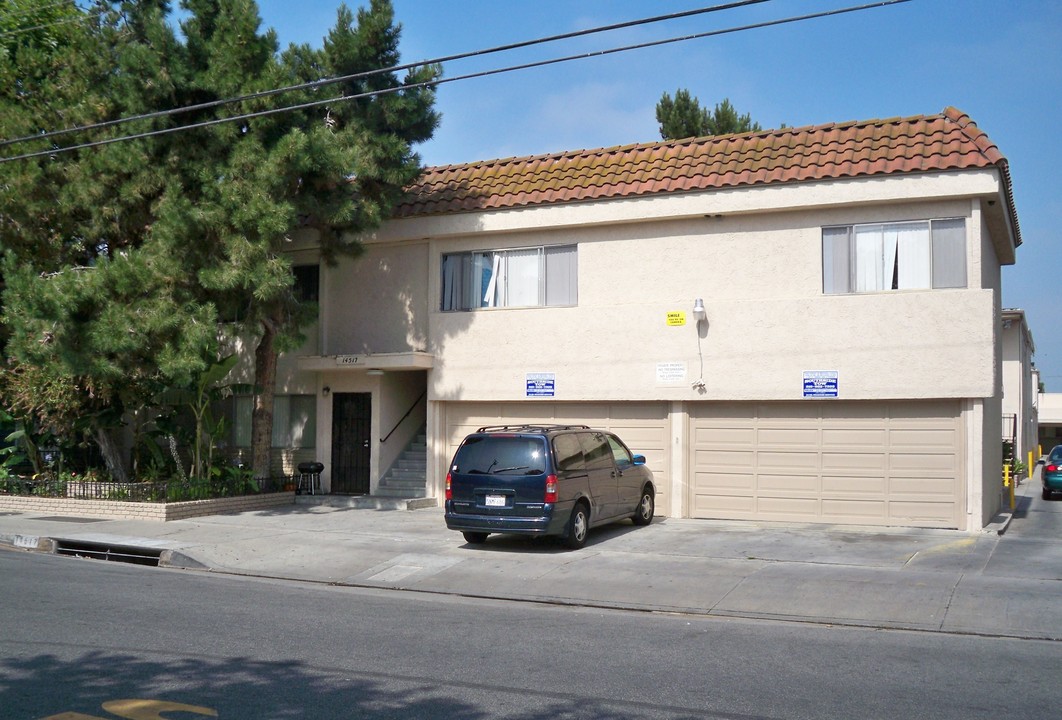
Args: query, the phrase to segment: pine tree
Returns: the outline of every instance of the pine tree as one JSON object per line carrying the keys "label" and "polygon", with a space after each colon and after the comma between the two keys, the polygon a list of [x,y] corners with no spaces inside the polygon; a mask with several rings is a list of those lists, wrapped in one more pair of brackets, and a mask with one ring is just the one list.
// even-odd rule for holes
{"label": "pine tree", "polygon": [[[390,71],[323,87],[130,123],[84,134],[13,146],[20,152],[176,126],[381,89],[387,94],[334,103],[0,165],[0,240],[4,253],[4,322],[9,332],[9,397],[31,398],[34,390],[17,380],[41,375],[16,371],[20,367],[43,367],[56,387],[72,388],[87,405],[62,404],[67,413],[100,418],[91,433],[107,457],[115,452],[107,431],[117,416],[147,403],[160,385],[190,385],[218,360],[221,329],[240,333],[255,346],[256,407],[253,422],[253,465],[257,476],[269,474],[272,399],[277,353],[295,345],[316,308],[294,295],[292,271],[284,250],[288,236],[306,226],[319,231],[323,261],[360,252],[357,235],[384,221],[421,165],[411,146],[429,138],[437,123],[431,86],[440,69],[428,66],[409,72],[403,81]],[[279,53],[274,32],[260,32],[257,5],[251,0],[184,0],[183,43],[166,22],[167,1],[102,3],[60,43],[19,54],[0,66],[0,77],[19,81],[0,89],[0,136],[9,138],[163,109],[211,102],[328,77],[385,69],[397,63],[399,31],[388,0],[375,0],[355,17],[344,5],[322,49],[294,45]],[[59,407],[45,407],[46,393],[36,393],[38,416],[57,417]],[[124,472],[111,457],[107,466],[117,478]]]}
{"label": "pine tree", "polygon": [[666,91],[656,106],[656,116],[662,138],[666,140],[739,133],[762,130],[761,126],[751,120],[750,114],[739,115],[728,99],[724,98],[721,102],[715,105],[712,113],[701,107],[698,99],[691,96],[688,90],[678,88],[673,99]]}
{"label": "pine tree", "polygon": [[[202,237],[208,241],[199,278],[221,307],[238,308],[242,328],[255,336],[255,398],[252,419],[252,464],[256,477],[268,476],[271,449],[273,396],[278,352],[295,347],[302,339],[300,331],[317,309],[294,295],[291,265],[283,252],[288,236],[302,226],[318,230],[324,262],[334,262],[339,255],[355,256],[362,250],[356,235],[379,226],[389,216],[402,191],[420,172],[420,162],[411,145],[429,139],[438,122],[432,89],[420,86],[438,78],[439,68],[429,66],[409,72],[403,82],[391,71],[347,81],[327,91],[339,97],[387,90],[385,94],[258,118],[239,126],[213,129],[210,156],[226,156],[223,185],[205,187],[194,206],[199,214],[204,206],[217,210],[204,225]],[[252,2],[231,2],[225,21],[183,25],[201,86],[215,96],[379,70],[397,65],[399,32],[389,0],[375,0],[355,17],[344,5],[338,10],[337,21],[320,50],[294,45],[277,57],[273,35],[256,36],[258,19]],[[322,92],[310,90],[283,97],[287,105],[320,100]],[[243,85],[233,85],[232,67],[240,67]],[[264,53],[261,44],[274,47]]]}

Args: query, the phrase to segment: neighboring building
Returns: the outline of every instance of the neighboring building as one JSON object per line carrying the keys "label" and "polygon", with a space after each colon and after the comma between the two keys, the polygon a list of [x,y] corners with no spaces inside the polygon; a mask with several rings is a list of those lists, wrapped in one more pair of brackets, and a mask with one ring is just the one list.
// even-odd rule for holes
{"label": "neighboring building", "polygon": [[[277,392],[291,419],[275,433],[286,471],[294,460],[315,457],[325,463],[324,486],[334,492],[392,494],[400,456],[417,455],[417,435],[424,432],[427,464],[418,494],[441,498],[447,464],[460,438],[479,425],[530,422],[584,423],[613,428],[649,461],[658,482],[658,513],[669,516],[981,529],[1000,508],[1002,402],[1000,267],[1012,263],[1021,240],[1006,159],[968,116],[950,107],[937,115],[827,125],[427,168],[392,221],[365,242],[364,256],[319,269],[320,320],[304,349],[281,358]],[[318,264],[312,236],[293,241],[292,259],[301,266]]]}
{"label": "neighboring building", "polygon": [[1046,456],[1055,445],[1062,445],[1062,393],[1040,393],[1038,406],[1039,416],[1039,451]]}
{"label": "neighboring building", "polygon": [[1026,463],[1030,452],[1037,458],[1038,430],[1037,405],[1039,382],[1032,359],[1035,347],[1024,311],[1019,309],[1004,309],[1002,313],[1003,435],[1003,443],[1008,443],[1015,461]]}

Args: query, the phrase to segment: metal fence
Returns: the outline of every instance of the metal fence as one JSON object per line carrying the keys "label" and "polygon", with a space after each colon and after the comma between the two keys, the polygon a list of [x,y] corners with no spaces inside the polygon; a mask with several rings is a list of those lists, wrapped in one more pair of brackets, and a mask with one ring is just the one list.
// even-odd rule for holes
{"label": "metal fence", "polygon": [[0,493],[5,494],[53,498],[62,498],[135,502],[173,502],[243,496],[278,492],[293,481],[288,477],[252,478],[235,477],[196,481],[192,480],[181,480],[125,483],[93,480],[82,481],[55,477],[45,477],[29,478],[12,476],[7,478],[0,478]]}

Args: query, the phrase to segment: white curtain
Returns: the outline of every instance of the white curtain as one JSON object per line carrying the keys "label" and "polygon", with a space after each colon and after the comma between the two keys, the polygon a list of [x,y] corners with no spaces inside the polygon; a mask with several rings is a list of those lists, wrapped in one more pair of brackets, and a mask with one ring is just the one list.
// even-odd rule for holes
{"label": "white curtain", "polygon": [[542,304],[542,293],[541,282],[543,274],[541,270],[542,262],[542,254],[540,249],[514,250],[506,253],[504,274],[505,282],[505,306],[536,306]]}
{"label": "white curtain", "polygon": [[905,223],[890,227],[886,235],[894,235],[899,254],[897,285],[897,289],[923,289],[932,287],[932,251],[930,240],[928,223]]}
{"label": "white curtain", "polygon": [[884,266],[882,231],[882,226],[878,225],[856,226],[855,233],[856,265],[856,292],[865,292],[884,290],[883,280]]}
{"label": "white curtain", "polygon": [[484,293],[482,307],[496,307],[502,305],[502,301],[499,284],[499,279],[502,260],[502,253],[494,253],[491,265],[491,274]]}
{"label": "white curtain", "polygon": [[442,265],[442,290],[441,309],[445,311],[460,309],[460,256],[454,255],[443,256]]}
{"label": "white curtain", "polygon": [[550,306],[569,306],[576,305],[578,300],[577,255],[576,245],[545,248],[545,305]]}
{"label": "white curtain", "polygon": [[966,288],[966,235],[964,219],[933,220],[932,229],[933,263],[932,262],[933,288]]}

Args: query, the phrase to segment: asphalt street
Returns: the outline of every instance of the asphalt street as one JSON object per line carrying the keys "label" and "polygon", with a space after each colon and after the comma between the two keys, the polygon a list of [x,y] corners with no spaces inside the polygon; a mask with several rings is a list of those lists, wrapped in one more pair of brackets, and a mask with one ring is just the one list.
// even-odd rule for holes
{"label": "asphalt street", "polygon": [[446,530],[440,507],[397,512],[322,505],[319,498],[298,497],[296,504],[275,509],[162,523],[0,512],[0,546],[13,551],[48,551],[58,542],[75,545],[87,543],[155,551],[164,567],[186,572],[215,572],[459,596],[583,606],[1035,639],[1062,640],[1062,500],[1043,501],[1036,476],[1017,486],[1015,511],[1003,513],[983,532],[659,518],[641,529],[626,521],[593,531],[585,549],[571,553],[555,541],[493,536],[483,545],[466,545],[459,533]]}

